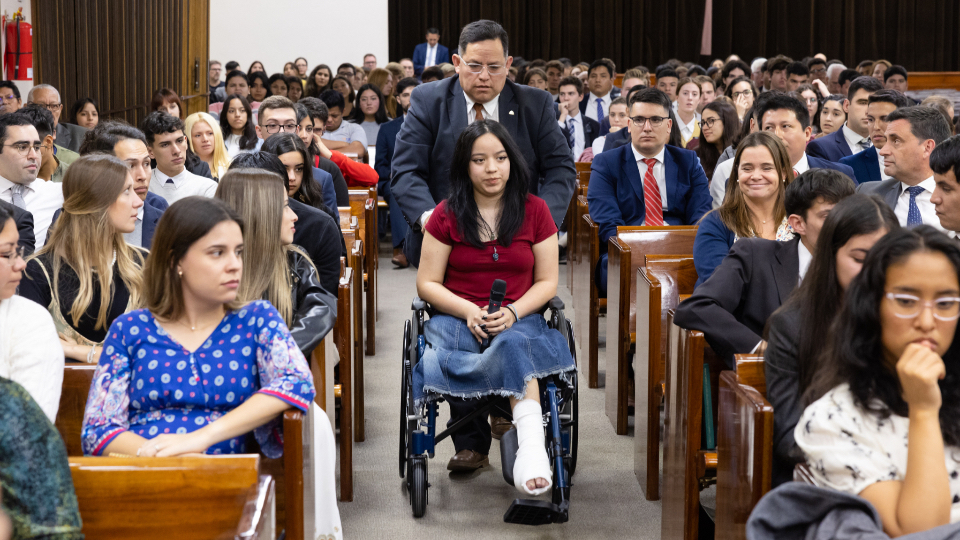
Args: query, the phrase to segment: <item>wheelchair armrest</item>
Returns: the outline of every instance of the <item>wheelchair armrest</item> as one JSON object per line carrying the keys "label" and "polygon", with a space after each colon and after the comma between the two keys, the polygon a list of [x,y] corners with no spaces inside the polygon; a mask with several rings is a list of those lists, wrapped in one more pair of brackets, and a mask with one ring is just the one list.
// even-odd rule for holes
{"label": "wheelchair armrest", "polygon": [[565,309],[565,306],[562,300],[558,296],[555,296],[548,302],[547,306],[549,309],[556,310],[558,309],[561,310]]}
{"label": "wheelchair armrest", "polygon": [[425,301],[418,297],[415,297],[412,303],[412,309],[418,311],[427,309],[428,305]]}

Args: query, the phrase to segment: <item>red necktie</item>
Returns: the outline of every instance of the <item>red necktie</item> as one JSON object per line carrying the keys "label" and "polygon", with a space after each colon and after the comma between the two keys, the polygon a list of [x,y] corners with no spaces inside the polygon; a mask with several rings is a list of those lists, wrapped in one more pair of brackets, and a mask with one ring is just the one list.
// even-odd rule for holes
{"label": "red necktie", "polygon": [[795,169],[793,169],[794,178],[795,178],[800,175],[799,174],[797,170]]}
{"label": "red necktie", "polygon": [[657,160],[652,158],[644,159],[647,169],[643,180],[645,204],[645,216],[644,225],[651,226],[664,226],[663,215],[662,202],[660,190],[654,175],[654,170]]}

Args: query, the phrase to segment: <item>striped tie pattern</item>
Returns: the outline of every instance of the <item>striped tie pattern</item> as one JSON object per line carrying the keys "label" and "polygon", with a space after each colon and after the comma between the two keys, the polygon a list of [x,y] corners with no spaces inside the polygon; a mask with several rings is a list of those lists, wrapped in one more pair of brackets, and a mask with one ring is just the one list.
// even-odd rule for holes
{"label": "striped tie pattern", "polygon": [[644,225],[651,226],[664,226],[661,194],[654,174],[654,170],[657,160],[653,158],[648,158],[643,160],[647,166],[647,169],[643,180],[645,204],[645,216]]}
{"label": "striped tie pattern", "polygon": [[566,123],[567,129],[567,141],[570,148],[573,149],[575,145],[575,129],[574,122],[572,118],[568,118]]}
{"label": "striped tie pattern", "polygon": [[597,99],[596,101],[597,111],[597,122],[600,123],[604,120],[603,104],[601,99]]}

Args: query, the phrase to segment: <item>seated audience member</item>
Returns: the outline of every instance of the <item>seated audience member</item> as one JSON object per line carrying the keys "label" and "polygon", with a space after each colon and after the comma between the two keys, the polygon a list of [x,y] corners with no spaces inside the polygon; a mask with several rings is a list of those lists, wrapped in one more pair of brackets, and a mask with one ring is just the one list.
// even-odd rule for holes
{"label": "seated audience member", "polygon": [[[256,129],[258,136],[267,141],[272,137],[282,132],[297,136],[299,127],[296,110],[293,103],[288,99],[282,96],[272,96],[261,104],[261,113],[259,117],[259,124]],[[323,193],[323,203],[335,213],[337,205],[337,198],[332,176],[328,173],[312,166],[309,156],[305,155],[303,165],[311,169],[312,180],[318,183]]]}
{"label": "seated audience member", "polygon": [[930,156],[929,165],[934,174],[936,186],[930,200],[934,204],[936,213],[942,227],[947,231],[960,232],[960,136],[953,136],[938,144]]}
{"label": "seated audience member", "polygon": [[745,77],[740,77],[733,80],[726,88],[724,95],[731,99],[737,111],[737,115],[741,122],[749,121],[746,112],[753,106],[754,102],[759,95],[756,87],[751,80]]}
{"label": "seated audience member", "polygon": [[213,197],[217,185],[212,179],[196,175],[185,167],[188,142],[184,133],[184,124],[180,119],[163,112],[156,111],[148,115],[142,122],[140,127],[146,137],[150,157],[156,161],[156,167],[152,173],[149,190],[162,197],[170,204],[184,197],[195,195]]}
{"label": "seated audience member", "polygon": [[0,200],[0,209],[10,214],[15,223],[18,234],[18,245],[23,251],[23,257],[31,255],[35,249],[36,243],[34,235],[33,217],[31,213],[23,209],[19,208],[8,202]]}
{"label": "seated audience member", "polygon": [[929,163],[929,158],[935,147],[950,136],[950,127],[939,111],[931,108],[914,106],[895,110],[887,115],[887,124],[885,134],[887,141],[878,153],[884,160],[884,172],[893,178],[888,180],[863,184],[857,191],[878,196],[892,207],[902,227],[911,227],[924,223],[942,230],[931,197],[936,185],[933,172]]}
{"label": "seated audience member", "polygon": [[222,65],[220,61],[210,59],[208,63],[208,81],[209,97],[210,103],[222,102],[223,97],[218,90],[222,90],[224,84],[220,77],[222,72]]}
{"label": "seated audience member", "polygon": [[23,386],[44,412],[51,422],[55,421],[60,397],[63,374],[64,354],[58,342],[56,329],[50,315],[43,307],[15,294],[25,266],[23,248],[19,246],[19,237],[13,215],[0,206],[0,300],[0,379],[12,380]]}
{"label": "seated audience member", "polygon": [[318,97],[321,92],[331,88],[332,74],[330,67],[325,64],[320,64],[311,71],[306,83],[305,92],[305,97]]}
{"label": "seated audience member", "polygon": [[332,81],[331,89],[339,93],[343,97],[344,105],[342,116],[345,118],[352,114],[354,102],[356,97],[356,92],[353,86],[353,77],[348,78],[339,76]]}
{"label": "seated audience member", "polygon": [[699,75],[693,78],[701,85],[701,98],[697,108],[697,112],[701,113],[704,107],[715,100],[718,95],[715,81],[707,75]]}
{"label": "seated audience member", "polygon": [[681,134],[681,147],[686,148],[691,141],[699,138],[701,132],[699,124],[701,116],[697,111],[701,95],[701,85],[695,79],[687,77],[680,80],[678,84],[676,107],[674,111]]}
{"label": "seated audience member", "polygon": [[720,156],[728,147],[732,147],[735,138],[740,130],[740,125],[735,108],[724,102],[714,101],[705,106],[701,115],[700,126],[701,134],[696,143],[691,141],[692,148],[689,144],[687,149],[693,149],[696,153],[707,177],[712,178]]}
{"label": "seated audience member", "polygon": [[227,134],[224,139],[224,144],[226,148],[228,159],[232,160],[242,151],[258,151],[263,141],[257,137],[251,108],[246,98],[237,94],[231,94],[225,98],[220,116],[220,125],[222,133]]}
{"label": "seated audience member", "polygon": [[303,97],[304,91],[303,84],[299,78],[295,76],[287,76],[286,80],[288,87],[288,91],[285,95],[289,99],[295,103]]}
{"label": "seated audience member", "polygon": [[549,91],[547,85],[547,75],[542,69],[538,68],[527,69],[524,74],[523,79],[523,85],[530,86],[542,90]]}
{"label": "seated audience member", "polygon": [[875,62],[871,71],[871,75],[875,78],[882,83],[883,81],[883,76],[886,70],[893,66],[888,60],[881,59]]}
{"label": "seated audience member", "polygon": [[728,88],[735,79],[742,77],[748,77],[751,72],[751,68],[744,61],[737,59],[733,59],[725,63],[720,70],[720,80],[723,87]]}
{"label": "seated audience member", "polygon": [[891,90],[895,90],[905,94],[908,90],[908,74],[905,68],[899,65],[893,65],[884,72],[883,81],[884,88]]}
{"label": "seated audience member", "polygon": [[872,76],[873,70],[874,61],[870,60],[862,60],[857,66],[856,71],[862,76]]}
{"label": "seated audience member", "polygon": [[[815,246],[811,251],[812,261],[798,289],[783,306],[770,316],[765,336],[764,367],[768,397],[774,409],[774,449],[773,486],[791,481],[795,464],[803,462],[803,457],[796,445],[793,432],[802,412],[801,398],[811,385],[819,370],[818,359],[823,347],[823,341],[842,305],[844,293],[861,268],[864,258],[874,244],[891,230],[899,229],[899,224],[891,209],[877,198],[858,194],[837,203],[823,222]],[[838,174],[818,171],[819,176]]]}
{"label": "seated audience member", "polygon": [[838,80],[840,88],[840,93],[844,95],[849,95],[849,87],[855,79],[865,75],[861,75],[859,71],[852,69],[846,69],[841,71]]}
{"label": "seated audience member", "polygon": [[846,100],[844,96],[840,94],[835,94],[825,97],[822,101],[818,112],[817,121],[819,131],[814,138],[820,138],[835,132],[840,129],[845,123],[847,119],[847,114],[843,107]]}
{"label": "seated audience member", "polygon": [[346,121],[342,113],[344,106],[343,96],[335,90],[329,90],[322,93],[319,99],[328,107],[328,118],[325,128],[325,133],[322,139],[327,148],[333,150],[338,150],[345,153],[355,153],[359,156],[363,156],[366,152],[367,141],[365,131],[360,125]]}
{"label": "seated audience member", "polygon": [[552,60],[547,63],[544,72],[546,76],[546,90],[550,92],[555,101],[558,101],[559,89],[560,80],[564,77],[564,67],[562,63],[556,60]]}
{"label": "seated audience member", "polygon": [[384,68],[391,73],[392,85],[389,93],[392,97],[396,93],[395,89],[398,82],[406,76],[404,68],[399,62],[389,62]]}
{"label": "seated audience member", "polygon": [[79,154],[64,148],[59,148],[54,144],[55,136],[53,117],[49,110],[34,103],[28,103],[19,112],[30,118],[39,135],[41,142],[40,159],[40,166],[37,172],[38,179],[60,183],[69,165],[79,158]]}
{"label": "seated audience member", "polygon": [[324,145],[321,139],[328,114],[325,104],[317,98],[310,98],[314,102],[312,106],[317,108],[313,117],[304,104],[300,103],[294,104],[300,126],[299,135],[310,155],[310,162],[316,167],[330,174],[333,178],[337,199],[338,206],[349,206],[349,195],[348,191],[350,187],[368,187],[375,186],[378,181],[377,173],[371,166],[350,159],[340,152],[331,151]]}
{"label": "seated audience member", "polygon": [[79,99],[72,105],[70,113],[70,118],[75,124],[88,130],[96,127],[99,122],[100,114],[98,103],[93,99],[88,97]]}
{"label": "seated audience member", "polygon": [[[278,311],[266,301],[258,300],[244,305],[238,298],[242,273],[243,232],[239,216],[222,201],[192,196],[171,205],[159,224],[156,244],[144,272],[144,309],[134,311],[111,325],[87,405],[82,432],[83,452],[88,455],[124,454],[141,457],[163,457],[197,453],[224,454],[251,452],[251,432],[266,456],[276,458],[283,453],[278,415],[293,407],[306,413],[315,394],[310,368]],[[200,364],[205,377],[223,381],[216,394],[195,391]],[[217,344],[207,336],[216,330],[225,344]],[[240,327],[255,319],[256,333]],[[217,357],[217,363],[202,358],[209,355]]]}
{"label": "seated audience member", "polygon": [[793,435],[817,484],[866,499],[878,513],[885,533],[893,537],[919,532],[960,520],[956,497],[958,468],[953,456],[960,450],[957,436],[960,417],[956,350],[953,346],[960,307],[960,254],[956,242],[930,226],[892,231],[878,241],[866,256],[861,272],[851,282],[819,363],[821,369],[806,397],[813,401],[803,412]]}
{"label": "seated audience member", "polygon": [[265,72],[261,71],[247,73],[247,77],[250,85],[249,96],[253,102],[261,102],[272,95],[270,88],[269,78]]}
{"label": "seated audience member", "polygon": [[185,108],[179,95],[174,91],[168,88],[160,88],[154,94],[151,101],[150,111],[161,111],[183,120],[185,117]]}
{"label": "seated audience member", "polygon": [[78,540],[84,538],[81,519],[66,450],[62,437],[28,390],[16,382],[0,376],[0,415],[4,420],[0,425],[0,486],[2,490],[2,509],[0,513],[0,537],[3,537],[4,520],[14,539]]}
{"label": "seated audience member", "polygon": [[565,138],[570,147],[571,155],[575,161],[580,161],[585,149],[591,149],[595,139],[600,131],[599,124],[594,120],[581,113],[580,104],[583,98],[583,83],[575,77],[566,77],[561,80],[559,87],[559,101],[558,122]]}
{"label": "seated audience member", "polygon": [[403,78],[416,78],[416,75],[412,59],[408,58],[402,58],[399,63],[403,70]]}
{"label": "seated audience member", "polygon": [[[258,72],[265,72],[264,65],[259,60],[254,60],[249,67],[246,73],[251,74]],[[289,62],[284,66],[284,72],[293,64]]]}
{"label": "seated audience member", "polygon": [[442,70],[436,66],[432,66],[434,67],[425,68],[421,76],[421,81],[425,84],[431,82],[443,80],[444,74]]}
{"label": "seated audience member", "polygon": [[[456,396],[509,397],[519,443],[513,471],[516,489],[534,496],[546,492],[553,482],[544,443],[538,377],[563,374],[576,368],[568,347],[557,331],[548,328],[538,310],[556,294],[559,270],[557,230],[546,202],[528,193],[528,170],[521,152],[501,123],[490,120],[478,120],[466,127],[459,137],[451,164],[449,197],[439,204],[427,223],[417,284],[418,294],[439,312],[426,323],[427,347],[414,372],[413,391],[417,403],[424,401],[426,390],[449,396],[452,423],[480,401]],[[453,435],[456,451],[447,468],[454,471],[469,471],[486,465],[491,433],[484,415]],[[497,278],[508,282],[507,295],[499,312],[487,313],[489,286]],[[482,340],[496,337],[485,350],[480,348]],[[484,180],[495,175],[499,178],[493,183]]]}
{"label": "seated audience member", "polygon": [[30,116],[26,114],[11,113],[0,115],[0,143],[7,151],[0,152],[0,198],[18,208],[30,213],[33,219],[33,234],[37,247],[42,246],[47,236],[47,230],[51,223],[55,212],[63,205],[62,184],[37,180],[37,174],[40,168],[41,154],[41,140]]}
{"label": "seated audience member", "polygon": [[828,85],[829,79],[827,76],[827,68],[826,61],[818,57],[812,57],[807,61],[806,65],[808,69],[810,77],[808,81],[812,84],[814,80],[820,80],[824,85]]}
{"label": "seated audience member", "polygon": [[[396,101],[393,95],[396,82],[400,79],[394,78],[394,74],[388,69],[380,68],[371,71],[368,77],[368,84],[379,89],[382,97],[381,101],[385,109],[388,119],[396,118]],[[368,138],[368,141],[376,140]]]}
{"label": "seated audience member", "polygon": [[427,68],[451,61],[450,53],[448,48],[439,43],[440,33],[438,29],[432,27],[427,29],[426,34],[426,41],[417,45],[414,50],[412,61],[415,75],[419,76]]}
{"label": "seated audience member", "polygon": [[241,216],[243,226],[243,249],[257,256],[243,258],[243,278],[237,291],[237,300],[244,303],[262,299],[267,301],[276,309],[304,357],[309,358],[313,350],[332,328],[336,320],[337,299],[334,293],[324,288],[317,270],[306,253],[292,242],[298,218],[287,203],[288,194],[281,177],[259,169],[235,169],[228,172],[218,186],[217,196]]}
{"label": "seated audience member", "polygon": [[356,77],[356,70],[355,66],[349,63],[344,63],[339,65],[337,69],[337,77],[343,77],[352,84]]}
{"label": "seated audience member", "polygon": [[298,73],[292,75],[297,76],[301,81],[301,87],[305,84],[308,68],[308,64],[307,60],[303,57],[299,57],[295,59],[294,64]]}
{"label": "seated audience member", "polygon": [[677,98],[677,88],[679,81],[679,76],[674,69],[668,67],[657,71],[656,76],[656,88],[666,94],[671,102],[671,103],[675,103]]}
{"label": "seated audience member", "polygon": [[[240,71],[235,70],[228,72],[225,80],[224,93],[225,96],[238,95],[249,101],[252,117],[255,121],[256,116],[259,106],[259,101],[252,99],[250,92],[250,84],[246,74]],[[226,107],[226,100],[222,103],[213,103],[208,108],[208,112],[219,115]]]}
{"label": "seated audience member", "polygon": [[620,95],[620,90],[613,85],[616,69],[612,61],[603,58],[594,61],[589,67],[586,87],[590,91],[584,95],[579,104],[580,111],[586,118],[590,118],[598,123],[602,122],[608,115],[610,103]]}
{"label": "seated audience member", "polygon": [[407,112],[410,108],[413,90],[421,83],[414,78],[404,78],[397,84],[397,96],[400,113],[397,118],[381,126],[377,137],[374,169],[378,176],[378,193],[383,196],[389,207],[389,220],[393,245],[393,252],[392,263],[399,268],[405,268],[410,265],[402,250],[403,244],[409,227],[390,189],[391,185],[391,169],[397,136],[404,122]]}
{"label": "seated audience member", "polygon": [[765,71],[769,76],[769,84],[765,85],[768,90],[775,90],[785,92],[788,90],[788,83],[787,68],[793,62],[790,58],[783,55],[778,55],[767,61]]}
{"label": "seated audience member", "polygon": [[[376,85],[366,83],[358,91],[353,113],[345,119],[348,123],[352,123],[361,127],[364,134],[364,146],[371,141],[375,141],[380,125],[389,121],[388,115],[384,105],[384,96]],[[330,107],[328,103],[328,115]]]}
{"label": "seated audience member", "polygon": [[[621,96],[611,102],[608,116],[604,119],[608,127],[607,134],[596,137],[591,145],[592,155],[590,162],[597,155],[601,153],[604,149],[607,136],[619,132],[627,127],[628,113],[628,105],[625,97]],[[601,132],[604,130],[601,126]]]}
{"label": "seated audience member", "polygon": [[40,84],[32,88],[28,94],[27,102],[37,104],[49,110],[53,116],[54,125],[56,132],[55,140],[59,146],[77,152],[82,141],[88,130],[75,124],[60,123],[60,118],[63,108],[61,97],[57,89],[47,84]]}
{"label": "seated audience member", "polygon": [[809,69],[801,62],[793,62],[788,65],[786,70],[787,80],[787,86],[786,91],[797,91],[800,86],[807,83],[809,78]]}
{"label": "seated audience member", "polygon": [[870,128],[871,147],[852,155],[841,159],[839,163],[852,167],[857,177],[859,183],[886,180],[892,178],[884,172],[883,158],[879,156],[878,151],[883,148],[887,140],[885,134],[887,123],[887,116],[896,109],[913,105],[911,100],[898,92],[891,90],[881,90],[869,96],[866,114],[867,121]]}
{"label": "seated audience member", "polygon": [[185,131],[188,135],[189,147],[195,155],[208,165],[216,181],[225,173],[229,165],[229,158],[219,124],[207,113],[199,112],[188,116],[185,122]]}
{"label": "seated audience member", "polygon": [[666,145],[672,126],[670,102],[666,94],[657,89],[646,88],[631,96],[630,120],[628,126],[632,140],[631,144],[601,154],[593,160],[591,180],[588,189],[588,201],[591,216],[599,227],[601,255],[598,265],[598,286],[604,295],[606,291],[607,263],[606,247],[608,239],[615,234],[617,226],[626,225],[662,226],[667,225],[695,225],[710,208],[710,198],[707,178],[694,152]]}
{"label": "seated audience member", "polygon": [[746,136],[737,147],[736,155],[732,162],[732,170],[721,205],[708,213],[700,220],[693,250],[694,261],[698,276],[696,287],[705,282],[725,258],[738,239],[756,237],[770,240],[787,241],[794,239],[794,233],[788,221],[784,203],[784,194],[787,186],[794,178],[786,148],[779,138],[768,132],[757,132]]}
{"label": "seated audience member", "polygon": [[[438,66],[443,73],[445,79],[450,78],[458,74],[455,67],[451,64],[445,63]],[[516,82],[514,78],[514,82]]]}
{"label": "seated audience member", "polygon": [[286,76],[280,73],[275,73],[268,78],[268,87],[270,91],[270,95],[278,95],[287,96],[289,88],[287,81]]}
{"label": "seated audience member", "polygon": [[924,98],[919,105],[935,108],[941,112],[950,125],[952,134],[956,134],[956,129],[954,125],[955,111],[953,102],[948,98],[938,95],[934,95]]}
{"label": "seated audience member", "polygon": [[855,79],[850,85],[844,108],[847,113],[847,120],[842,127],[831,134],[811,141],[806,148],[809,155],[837,163],[844,157],[855,154],[871,146],[870,135],[870,128],[867,118],[867,109],[869,97],[876,92],[883,89],[875,78],[863,76]]}
{"label": "seated audience member", "polygon": [[109,326],[117,317],[139,305],[143,284],[141,272],[146,251],[125,242],[123,235],[135,231],[138,211],[144,204],[134,190],[134,182],[127,164],[113,156],[103,155],[82,156],[68,171],[63,183],[63,210],[44,247],[28,259],[19,291],[20,295],[39,304],[47,309],[55,322],[64,354],[69,359],[94,364],[99,357]]}
{"label": "seated audience member", "polygon": [[4,80],[0,80],[0,115],[14,112],[18,110],[22,107],[22,103],[21,94],[16,84],[12,81]]}
{"label": "seated audience member", "polygon": [[[283,67],[282,75],[287,76],[298,76],[299,72],[294,62],[286,62]],[[265,69],[261,69],[257,71],[260,71],[266,73]]]}
{"label": "seated audience member", "polygon": [[[820,99],[815,89],[809,84],[803,83],[794,91],[798,94],[801,101],[807,108],[814,134],[819,130],[817,119],[817,114],[819,109]],[[810,140],[815,138],[812,134]]]}

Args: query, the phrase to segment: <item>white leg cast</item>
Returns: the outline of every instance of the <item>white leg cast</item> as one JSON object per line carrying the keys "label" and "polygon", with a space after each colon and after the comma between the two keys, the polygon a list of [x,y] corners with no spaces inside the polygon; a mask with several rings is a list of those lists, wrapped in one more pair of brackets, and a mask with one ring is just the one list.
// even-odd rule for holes
{"label": "white leg cast", "polygon": [[[531,399],[525,399],[518,402],[513,409],[514,423],[517,427],[518,443],[518,449],[513,471],[515,487],[522,492],[536,496],[548,491],[552,485],[552,472],[545,446],[545,438],[542,421],[542,410],[539,402]],[[526,486],[527,482],[537,478],[544,478],[547,482],[547,487],[531,490]]]}

